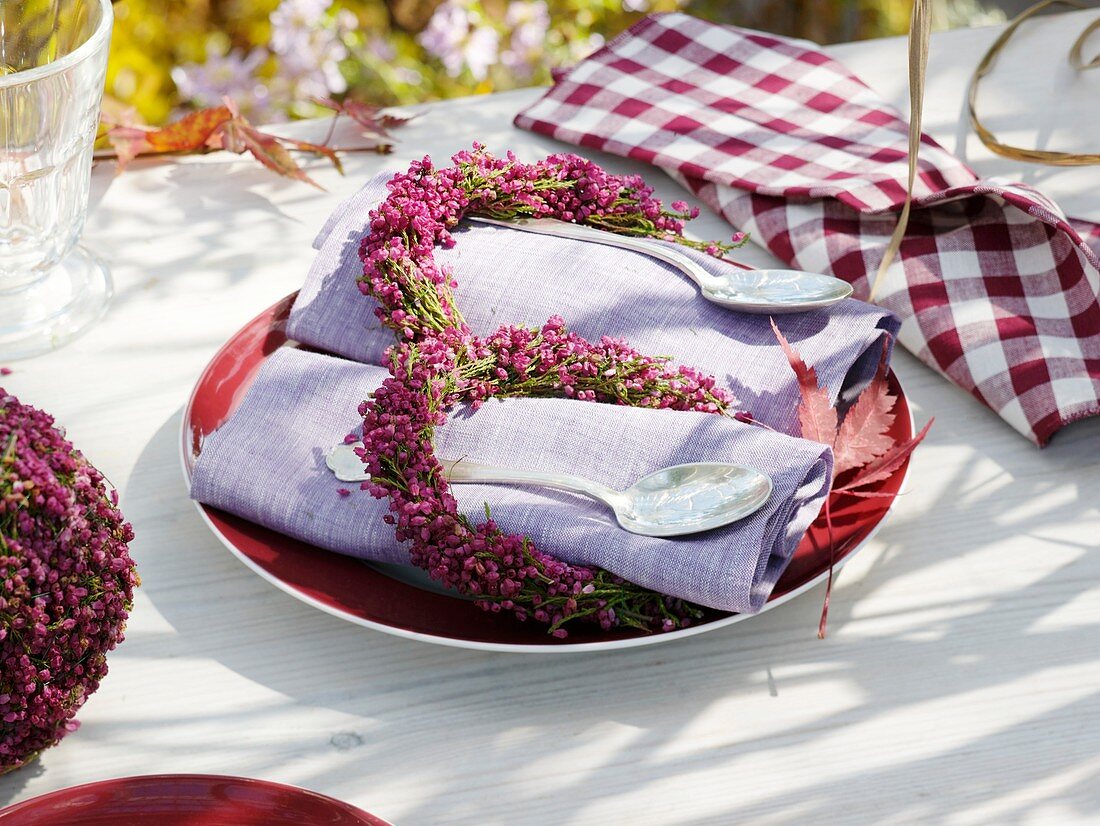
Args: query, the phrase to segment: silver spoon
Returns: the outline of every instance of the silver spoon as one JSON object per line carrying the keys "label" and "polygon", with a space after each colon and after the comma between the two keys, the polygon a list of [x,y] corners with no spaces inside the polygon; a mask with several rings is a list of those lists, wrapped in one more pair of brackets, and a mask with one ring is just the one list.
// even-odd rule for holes
{"label": "silver spoon", "polygon": [[504,220],[469,214],[468,220],[519,230],[624,248],[661,260],[678,268],[698,285],[704,298],[726,308],[754,314],[785,314],[827,308],[851,296],[853,290],[849,283],[833,277],[804,271],[775,269],[745,270],[730,265],[728,273],[720,276],[713,275],[688,257],[667,245],[650,239],[625,236],[583,225],[551,219],[523,218]]}
{"label": "silver spoon", "polygon": [[[577,492],[604,503],[612,509],[620,526],[630,532],[647,536],[668,537],[705,531],[743,519],[760,509],[770,498],[773,487],[769,477],[751,468],[730,464],[704,462],[676,465],[650,473],[625,490],[619,491],[580,476],[486,466],[465,460],[451,461],[444,460],[445,475],[450,483],[482,483],[544,486]],[[339,480],[350,482],[365,481],[369,476],[355,450],[361,443],[336,445],[327,456],[325,462]]]}

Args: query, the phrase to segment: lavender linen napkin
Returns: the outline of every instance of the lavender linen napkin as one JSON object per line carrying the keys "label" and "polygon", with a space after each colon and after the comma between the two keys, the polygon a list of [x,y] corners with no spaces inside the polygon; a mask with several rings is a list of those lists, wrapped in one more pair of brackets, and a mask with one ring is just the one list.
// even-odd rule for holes
{"label": "lavender linen napkin", "polygon": [[[463,314],[475,333],[486,334],[506,323],[539,326],[554,314],[562,315],[571,329],[592,341],[606,335],[624,338],[641,353],[670,355],[676,361],[715,376],[756,418],[786,433],[797,434],[798,385],[776,341],[767,317],[730,312],[701,298],[695,285],[676,269],[645,255],[605,246],[483,225],[471,225],[455,233],[457,244],[450,250],[437,249],[437,260],[453,268],[460,286],[455,294]],[[287,333],[300,342],[359,361],[380,364],[393,336],[373,317],[374,301],[359,292],[356,282],[363,269],[357,253],[369,212],[386,194],[386,174],[372,180],[334,211],[313,244],[319,250],[290,316]],[[883,309],[850,299],[826,311],[781,316],[776,319],[781,330],[794,343],[834,397],[849,401],[873,375],[884,339],[890,347],[899,326],[895,317]],[[729,264],[680,248],[713,273],[727,273]]]}
{"label": "lavender linen napkin", "polygon": [[[760,610],[827,494],[833,456],[824,446],[717,416],[699,413],[636,409],[567,400],[515,399],[489,402],[474,414],[455,413],[436,435],[436,454],[445,458],[469,457],[488,464],[582,474],[616,488],[626,487],[645,474],[665,466],[690,461],[725,461],[753,466],[771,475],[775,492],[765,508],[734,525],[690,537],[664,539],[638,536],[619,529],[608,509],[581,496],[541,489],[483,485],[457,485],[453,491],[467,516],[481,521],[485,502],[504,531],[528,534],[538,547],[569,561],[600,566],[640,585],[723,610],[752,612]],[[339,483],[325,466],[325,452],[362,425],[355,408],[386,376],[384,369],[286,347],[270,357],[231,420],[207,438],[194,468],[191,497],[323,548],[375,561],[408,564],[407,554],[382,520],[388,506],[355,487],[350,496],[338,496]]]}

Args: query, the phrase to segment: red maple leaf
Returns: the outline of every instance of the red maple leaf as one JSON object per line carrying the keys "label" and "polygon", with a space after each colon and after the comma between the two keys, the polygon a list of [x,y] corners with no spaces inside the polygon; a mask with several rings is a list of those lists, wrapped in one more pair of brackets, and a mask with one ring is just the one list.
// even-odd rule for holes
{"label": "red maple leaf", "polygon": [[925,425],[917,435],[905,442],[892,442],[890,449],[873,461],[865,465],[854,478],[841,487],[833,489],[835,493],[846,493],[857,496],[878,496],[878,493],[858,492],[858,488],[889,478],[905,461],[917,446],[925,438],[934,420],[933,416]]}
{"label": "red maple leaf", "polygon": [[816,373],[782,334],[772,319],[772,328],[798,380],[800,393],[799,418],[802,437],[831,446],[834,454],[833,482],[843,472],[859,469],[843,486],[833,488],[822,507],[829,534],[829,575],[818,630],[818,638],[825,638],[836,555],[845,548],[838,549],[833,538],[831,511],[831,495],[840,494],[866,498],[895,496],[888,492],[860,490],[873,483],[885,480],[899,469],[928,432],[933,420],[929,421],[915,437],[900,443],[888,433],[895,420],[893,410],[898,399],[889,392],[886,380],[888,351],[885,344],[875,376],[840,422],[837,409],[830,403],[827,391],[819,386]]}
{"label": "red maple leaf", "polygon": [[[382,108],[351,99],[339,101],[328,98],[315,98],[314,102],[323,107],[333,110],[337,116],[347,116],[360,125],[363,137],[377,140],[380,147],[389,137],[389,129],[399,126],[407,122],[410,118],[382,112]],[[388,151],[388,145],[379,151]]]}
{"label": "red maple leaf", "polygon": [[896,442],[888,433],[895,420],[893,410],[897,399],[889,393],[886,378],[888,348],[884,341],[881,358],[875,376],[847,412],[839,426],[833,446],[834,454],[834,475],[838,476],[846,471],[863,466],[890,450]]}
{"label": "red maple leaf", "polygon": [[827,390],[819,386],[815,369],[808,366],[797,351],[780,332],[773,318],[771,324],[774,332],[798,380],[801,399],[798,410],[801,432],[804,438],[820,442],[832,447],[836,439],[838,421],[837,412],[830,400]]}
{"label": "red maple leaf", "polygon": [[888,433],[896,417],[892,411],[898,399],[889,392],[887,381],[887,351],[885,343],[875,376],[847,412],[841,422],[836,408],[830,402],[828,392],[818,384],[816,371],[807,365],[801,356],[779,330],[773,318],[772,328],[798,380],[800,393],[799,418],[802,437],[831,446],[834,453],[834,478],[847,471],[862,468],[857,475],[833,492],[852,492],[856,489],[887,478],[899,467],[923,439],[931,425],[931,421],[913,438],[900,444]]}

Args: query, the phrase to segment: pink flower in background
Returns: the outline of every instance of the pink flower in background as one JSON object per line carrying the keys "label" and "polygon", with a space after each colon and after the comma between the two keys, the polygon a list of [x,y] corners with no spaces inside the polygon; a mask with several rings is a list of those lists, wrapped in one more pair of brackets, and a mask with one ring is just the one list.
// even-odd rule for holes
{"label": "pink flower in background", "polygon": [[366,50],[369,55],[378,60],[384,62],[391,62],[397,58],[397,53],[392,43],[382,36],[375,34],[370,37],[366,44]]}
{"label": "pink flower in background", "polygon": [[489,68],[499,60],[499,35],[492,27],[484,23],[482,16],[471,3],[464,0],[448,0],[437,7],[424,31],[418,37],[418,41],[425,50],[439,59],[450,76],[457,78],[465,68],[478,81],[485,79]]}
{"label": "pink flower in background", "polygon": [[530,2],[526,0],[514,0],[508,5],[505,15],[505,26],[512,31],[509,47],[501,56],[501,62],[520,78],[529,78],[544,55],[545,39],[550,26],[550,17],[546,3],[541,0]]}
{"label": "pink flower in background", "polygon": [[290,86],[288,93],[297,100],[343,93],[347,88],[347,84],[338,64],[350,55],[343,41],[343,36],[357,26],[355,15],[343,9],[330,21],[326,19],[333,0],[283,0],[270,16],[272,31],[270,42],[271,51],[279,57],[279,74]]}
{"label": "pink flower in background", "polygon": [[199,107],[219,106],[226,95],[236,101],[245,115],[254,120],[267,120],[271,118],[271,92],[265,82],[256,76],[257,69],[268,59],[268,53],[261,49],[254,49],[246,54],[235,49],[224,55],[209,55],[204,63],[183,64],[172,69],[171,75],[182,98]]}
{"label": "pink flower in background", "polygon": [[[271,37],[267,48],[256,48],[246,54],[236,49],[224,55],[209,55],[204,63],[185,64],[175,68],[172,75],[182,98],[199,107],[218,106],[226,96],[233,99],[250,120],[262,122],[285,119],[287,110],[299,101],[326,97],[346,91],[347,83],[340,69],[340,62],[350,56],[343,38],[359,24],[353,13],[343,10],[330,16],[331,0],[283,0],[270,15]],[[256,74],[273,55],[277,60],[276,74],[268,80]]]}
{"label": "pink flower in background", "polygon": [[312,30],[316,28],[332,4],[332,0],[282,0],[269,17],[272,28],[270,43],[272,50],[278,53],[287,53],[297,50],[308,48]]}

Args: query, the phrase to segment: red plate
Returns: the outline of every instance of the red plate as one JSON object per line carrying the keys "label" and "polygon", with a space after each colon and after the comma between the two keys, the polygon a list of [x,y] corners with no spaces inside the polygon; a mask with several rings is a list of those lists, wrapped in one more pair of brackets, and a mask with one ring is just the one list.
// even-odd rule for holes
{"label": "red plate", "polygon": [[[626,630],[604,631],[593,625],[574,625],[564,642],[550,637],[541,626],[478,610],[465,601],[417,583],[418,576],[402,574],[399,581],[379,567],[348,556],[327,552],[211,507],[196,503],[199,511],[220,540],[249,567],[291,595],[322,610],[355,623],[401,636],[453,646],[493,650],[555,652],[626,647],[669,641],[731,624],[750,616],[711,611],[697,625],[664,634],[647,634]],[[198,381],[183,417],[181,447],[184,473],[190,483],[190,471],[205,436],[226,421],[238,405],[264,361],[278,348],[289,345],[284,326],[295,297],[290,295],[253,319],[216,354]],[[908,461],[888,479],[869,488],[888,496],[865,499],[838,496],[832,500],[832,517],[838,567],[867,542],[889,513],[908,472]],[[822,518],[810,528],[772,594],[766,608],[770,608],[806,590],[827,577],[829,565],[828,534]],[[892,437],[905,441],[913,436],[913,424],[907,400],[896,377],[891,373],[889,386],[898,399]]]}
{"label": "red plate", "polygon": [[71,826],[270,826],[299,826],[306,823],[336,826],[391,826],[388,822],[336,799],[296,787],[254,779],[203,775],[151,775],[108,780],[64,789],[15,804],[0,811],[0,825],[5,826],[45,826],[50,823]]}

